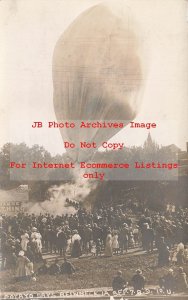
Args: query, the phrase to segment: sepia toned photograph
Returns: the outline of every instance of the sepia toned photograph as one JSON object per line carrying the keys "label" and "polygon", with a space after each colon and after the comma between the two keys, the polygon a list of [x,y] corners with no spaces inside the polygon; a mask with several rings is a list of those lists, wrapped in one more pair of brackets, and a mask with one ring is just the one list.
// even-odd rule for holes
{"label": "sepia toned photograph", "polygon": [[59,299],[63,300],[92,299],[126,300],[135,299],[188,299],[188,83],[188,0],[0,0],[0,126],[1,130],[0,141],[0,299]]}

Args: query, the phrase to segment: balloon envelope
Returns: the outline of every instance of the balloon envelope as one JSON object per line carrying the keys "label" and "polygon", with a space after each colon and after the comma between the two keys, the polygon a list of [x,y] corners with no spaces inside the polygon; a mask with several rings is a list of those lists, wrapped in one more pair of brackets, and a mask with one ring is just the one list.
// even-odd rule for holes
{"label": "balloon envelope", "polygon": [[[58,121],[78,121],[87,120],[108,121],[123,120],[125,125],[134,119],[139,109],[141,97],[139,97],[140,90],[142,83],[143,74],[141,56],[139,50],[139,44],[138,31],[133,23],[129,8],[119,6],[119,10],[114,10],[107,4],[99,4],[89,9],[78,17],[63,34],[58,41],[55,48],[53,58],[54,107],[56,115]],[[77,127],[76,129],[62,128],[60,129],[63,140],[75,143],[78,146],[74,149],[67,149],[69,156],[75,161],[84,161],[90,159],[93,153],[97,149],[80,149],[80,141],[96,142],[98,147],[118,132],[120,128],[103,129],[99,128],[85,129]]]}

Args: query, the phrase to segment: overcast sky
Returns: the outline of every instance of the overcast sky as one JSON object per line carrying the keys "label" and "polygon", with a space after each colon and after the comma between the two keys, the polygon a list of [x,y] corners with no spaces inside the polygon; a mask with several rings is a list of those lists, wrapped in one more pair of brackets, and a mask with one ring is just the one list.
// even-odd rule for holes
{"label": "overcast sky", "polygon": [[[0,147],[6,142],[25,143],[31,146],[36,143],[42,145],[53,154],[64,152],[62,139],[58,129],[43,128],[38,130],[33,130],[31,124],[35,121],[56,121],[53,105],[52,62],[52,57],[55,45],[59,37],[78,15],[88,8],[103,1],[91,0],[1,0],[0,5],[0,123],[1,130]],[[153,138],[160,144],[166,145],[174,143],[183,149],[188,138],[188,25],[186,18],[186,10],[187,4],[185,0],[124,0],[125,4],[129,6],[131,13],[138,21],[142,29],[145,43],[149,50],[148,63],[148,73],[142,101],[142,107],[135,121],[145,122],[150,121],[158,124],[157,128],[150,131]],[[127,145],[142,145],[149,131],[145,129],[136,129],[124,128],[111,141],[123,141]]]}

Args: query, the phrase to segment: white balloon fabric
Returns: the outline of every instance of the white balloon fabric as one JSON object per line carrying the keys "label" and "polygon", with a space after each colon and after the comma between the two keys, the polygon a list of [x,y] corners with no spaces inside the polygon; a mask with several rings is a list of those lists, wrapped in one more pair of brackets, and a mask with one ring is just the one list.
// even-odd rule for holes
{"label": "white balloon fabric", "polygon": [[[116,10],[108,3],[96,5],[83,13],[75,20],[63,34],[58,41],[55,48],[53,58],[54,108],[58,122],[67,121],[76,121],[88,120],[107,121],[123,120],[125,125],[134,119],[139,110],[141,97],[139,96],[142,84],[143,75],[142,64],[142,56],[139,50],[139,31],[133,22],[133,18],[128,7],[125,6],[122,1],[116,0]],[[67,149],[68,154],[73,161],[85,161],[91,158],[96,149],[81,149],[79,146],[80,141],[92,142],[96,142],[98,148],[102,142],[107,141],[118,132],[121,128],[99,128],[85,129],[77,127],[76,129],[66,128],[60,128],[61,133],[63,140],[75,143],[78,146],[74,149]]]}

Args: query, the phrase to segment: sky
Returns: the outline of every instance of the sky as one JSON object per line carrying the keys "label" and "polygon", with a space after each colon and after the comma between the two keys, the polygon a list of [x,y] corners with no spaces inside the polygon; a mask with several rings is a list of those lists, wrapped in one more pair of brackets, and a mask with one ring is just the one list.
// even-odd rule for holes
{"label": "sky", "polygon": [[[1,130],[0,147],[7,142],[19,143],[24,142],[28,145],[39,144],[53,154],[61,153],[65,151],[59,129],[49,129],[45,127],[34,130],[31,126],[34,121],[56,121],[53,104],[52,59],[55,44],[61,35],[81,12],[103,1],[97,0],[0,0],[0,112],[0,126]],[[188,137],[188,33],[187,2],[183,0],[124,0],[124,4],[130,8],[131,13],[137,21],[142,31],[143,41],[147,57],[147,72],[142,99],[142,106],[134,122],[157,122],[157,128],[150,130],[151,135],[159,145],[175,144],[184,150]],[[148,133],[148,129],[131,129],[127,127],[119,132],[111,141],[124,141],[126,146],[143,145]],[[116,7],[119,0],[107,1]]]}

